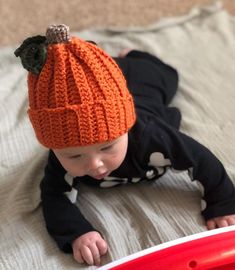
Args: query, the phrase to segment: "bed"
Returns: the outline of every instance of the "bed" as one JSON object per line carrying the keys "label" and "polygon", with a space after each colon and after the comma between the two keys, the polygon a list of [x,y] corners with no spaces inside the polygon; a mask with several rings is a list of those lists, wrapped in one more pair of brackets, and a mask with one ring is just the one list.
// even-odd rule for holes
{"label": "bed", "polygon": [[[85,39],[93,40],[114,57],[123,48],[134,48],[147,51],[156,55],[177,69],[180,76],[179,90],[171,104],[181,109],[182,117],[181,130],[205,145],[222,161],[231,179],[235,182],[235,36],[235,19],[224,10],[219,3],[209,7],[193,10],[185,16],[163,19],[146,27],[92,29],[74,33]],[[37,142],[27,116],[28,103],[27,98],[26,73],[22,68],[18,59],[13,56],[16,46],[0,48],[0,206],[0,269],[6,270],[15,269],[87,269],[96,269],[95,266],[78,265],[70,255],[61,252],[46,231],[40,203],[39,187],[47,157],[47,150]],[[108,254],[102,258],[102,265],[149,247],[185,236],[205,231],[206,227],[200,213],[200,190],[196,183],[192,183],[186,172],[176,174],[170,171],[157,181],[107,189],[96,189],[85,186],[81,187],[77,204],[81,206],[85,215],[103,234],[109,244]]]}

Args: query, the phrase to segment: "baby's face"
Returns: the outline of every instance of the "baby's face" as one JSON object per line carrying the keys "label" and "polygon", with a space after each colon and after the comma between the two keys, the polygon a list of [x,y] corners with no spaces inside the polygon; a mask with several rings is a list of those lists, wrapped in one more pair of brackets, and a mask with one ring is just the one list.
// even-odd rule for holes
{"label": "baby's face", "polygon": [[74,177],[79,176],[79,177],[83,176],[88,175],[96,179],[101,179],[110,174],[111,172],[119,167],[123,161],[126,155],[128,143],[128,135],[126,132],[125,134],[112,141],[104,143],[100,143],[89,146],[76,147],[72,147],[61,149],[53,149],[54,152],[61,164],[68,173]]}

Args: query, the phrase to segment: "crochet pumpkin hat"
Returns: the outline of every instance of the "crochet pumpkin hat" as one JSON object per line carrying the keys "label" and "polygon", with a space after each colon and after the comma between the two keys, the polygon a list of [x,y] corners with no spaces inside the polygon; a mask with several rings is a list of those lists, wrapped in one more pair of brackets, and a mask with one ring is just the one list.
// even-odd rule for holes
{"label": "crochet pumpkin hat", "polygon": [[127,88],[125,79],[121,71],[118,66],[111,57],[93,43],[85,41],[76,37],[70,37],[68,27],[64,25],[52,26],[47,29],[46,36],[38,36],[26,39],[20,47],[15,52],[15,56],[20,56],[23,66],[29,71],[28,78],[29,105],[28,114],[38,139],[41,144],[48,148],[57,149],[76,146],[83,146],[110,141],[124,134],[133,126],[136,117],[134,108],[133,99]]}

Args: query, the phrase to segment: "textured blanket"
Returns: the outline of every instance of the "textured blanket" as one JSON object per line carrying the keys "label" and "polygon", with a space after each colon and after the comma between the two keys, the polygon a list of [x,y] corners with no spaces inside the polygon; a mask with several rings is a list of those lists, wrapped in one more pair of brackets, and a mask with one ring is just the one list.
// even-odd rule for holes
{"label": "textured blanket", "polygon": [[[168,63],[177,68],[180,78],[179,91],[171,104],[181,109],[182,117],[181,130],[190,135],[211,149],[223,163],[235,183],[235,24],[235,20],[217,4],[212,7],[192,10],[187,16],[162,20],[146,28],[110,29],[99,29],[84,31],[76,34],[83,38],[95,41],[114,57],[123,48],[127,47],[145,50],[158,56]],[[13,55],[14,48],[0,48],[0,212],[0,270],[21,269],[57,269],[93,269],[97,268],[77,264],[70,255],[62,254],[47,233],[41,211],[39,186],[47,156],[47,150],[38,144],[27,116],[27,97],[26,74],[18,60]],[[153,183],[142,183],[131,186],[119,187],[102,190],[81,186],[78,202],[87,218],[102,232],[109,244],[109,252],[103,259],[103,264],[160,243],[206,230],[204,222],[200,214],[200,193],[196,184],[191,182],[186,173],[174,174],[170,171],[165,175]]]}

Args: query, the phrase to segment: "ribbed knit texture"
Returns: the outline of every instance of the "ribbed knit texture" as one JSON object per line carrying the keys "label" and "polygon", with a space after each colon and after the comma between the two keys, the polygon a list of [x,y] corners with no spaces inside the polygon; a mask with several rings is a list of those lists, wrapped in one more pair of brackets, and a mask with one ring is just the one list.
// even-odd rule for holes
{"label": "ribbed knit texture", "polygon": [[82,146],[109,141],[114,139],[126,133],[133,125],[135,121],[135,111],[132,97],[127,88],[125,79],[120,69],[111,57],[107,55],[104,51],[93,44],[74,37],[67,42],[55,44],[49,44],[47,48],[47,57],[45,65],[39,75],[29,74],[28,78],[29,98],[30,107],[28,111],[30,119],[35,131],[37,137],[41,144],[49,148],[55,149],[76,146]]}

